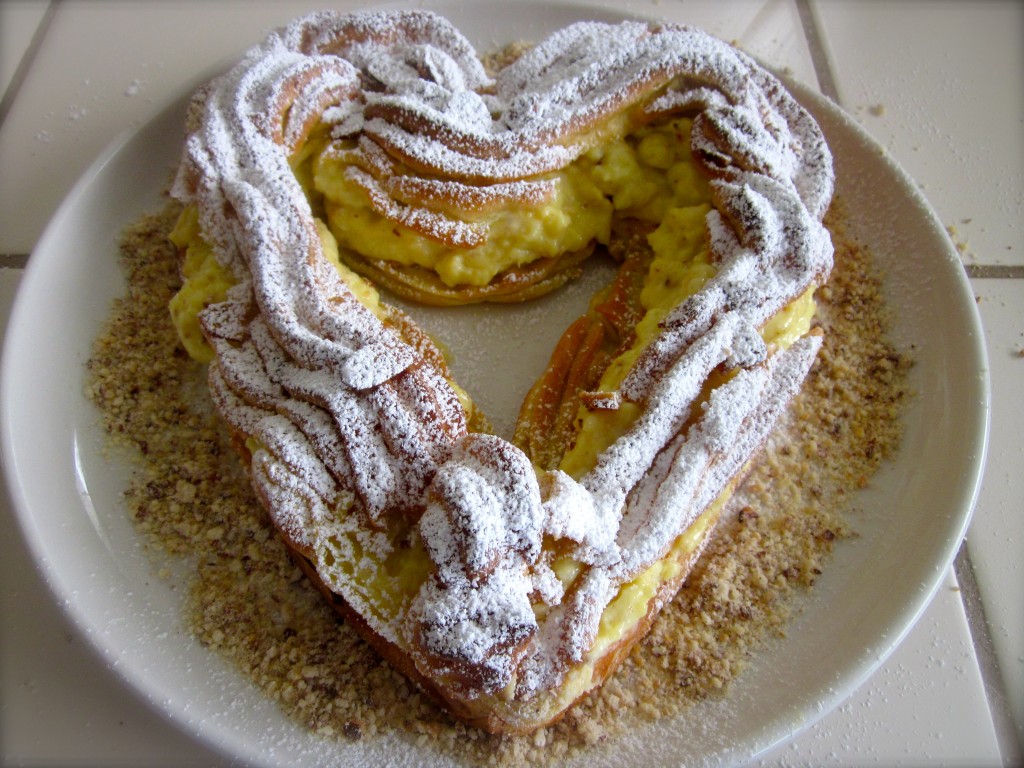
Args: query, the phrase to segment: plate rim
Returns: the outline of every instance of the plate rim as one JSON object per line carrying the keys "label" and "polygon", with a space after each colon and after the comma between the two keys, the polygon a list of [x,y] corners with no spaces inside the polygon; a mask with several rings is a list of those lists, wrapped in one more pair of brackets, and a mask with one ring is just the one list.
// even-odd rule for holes
{"label": "plate rim", "polygon": [[[223,67],[219,65],[191,79],[177,94],[158,107],[137,127],[126,130],[111,141],[78,179],[51,217],[26,267],[12,306],[0,367],[0,456],[14,515],[23,538],[33,556],[33,564],[63,612],[92,649],[128,688],[141,696],[159,714],[186,734],[229,756],[222,743],[200,729],[186,727],[186,720],[157,704],[153,690],[117,661],[91,616],[79,610],[62,589],[62,580],[38,528],[33,522],[18,460],[21,452],[11,427],[17,376],[12,357],[24,324],[18,321],[29,312],[28,297],[50,264],[44,261],[60,239],[61,226],[104,171],[145,130],[185,102],[195,85]],[[969,525],[980,493],[987,451],[991,416],[991,379],[980,313],[973,301],[973,293],[954,246],[933,209],[907,172],[878,142],[837,103],[808,86],[773,70],[803,105],[817,117],[819,109],[829,111],[862,143],[882,150],[887,167],[901,178],[903,188],[937,234],[942,233],[947,246],[945,268],[961,267],[957,281],[971,321],[970,333],[979,341],[972,347],[979,361],[978,402],[971,432],[976,453],[970,464],[973,470],[962,488],[961,514],[952,520],[948,544],[937,567],[938,576],[932,580],[927,589],[918,591],[912,606],[912,618],[882,644],[873,659],[866,657],[847,671],[831,702],[805,718],[799,729],[780,735],[782,740],[806,728],[825,715],[855,690],[883,663],[920,618],[942,583],[942,577],[953,561]],[[546,6],[580,12],[581,17],[598,15],[635,19],[640,16],[605,7],[569,2],[542,3]],[[762,743],[747,759],[775,745]],[[516,4],[542,4],[534,0],[515,0]],[[388,5],[406,7],[408,3],[393,3]]]}

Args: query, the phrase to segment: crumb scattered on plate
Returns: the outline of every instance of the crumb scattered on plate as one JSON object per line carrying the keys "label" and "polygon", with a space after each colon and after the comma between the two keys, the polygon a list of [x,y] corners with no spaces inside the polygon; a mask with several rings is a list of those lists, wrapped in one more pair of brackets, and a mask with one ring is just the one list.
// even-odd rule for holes
{"label": "crumb scattered on plate", "polygon": [[905,377],[911,361],[886,339],[890,319],[870,253],[843,234],[840,215],[828,217],[838,247],[831,282],[818,293],[825,344],[804,390],[731,503],[704,558],[681,591],[616,675],[557,724],[526,737],[493,737],[452,720],[384,662],[324,603],[290,560],[250,487],[210,406],[202,369],[181,350],[166,305],[179,285],[177,256],[166,237],[178,213],[171,203],[165,210],[140,220],[125,231],[121,250],[129,293],[115,303],[90,360],[88,391],[112,440],[130,445],[139,457],[124,500],[154,559],[157,572],[170,573],[168,563],[183,558],[194,565],[187,589],[187,625],[204,646],[228,659],[287,715],[325,738],[357,742],[391,732],[430,753],[444,753],[472,765],[554,765],[601,742],[624,737],[637,722],[673,718],[704,698],[729,696],[731,688],[743,686],[742,670],[767,642],[785,633],[787,622],[828,564],[833,548],[855,533],[854,495],[900,444],[900,412],[909,396]]}

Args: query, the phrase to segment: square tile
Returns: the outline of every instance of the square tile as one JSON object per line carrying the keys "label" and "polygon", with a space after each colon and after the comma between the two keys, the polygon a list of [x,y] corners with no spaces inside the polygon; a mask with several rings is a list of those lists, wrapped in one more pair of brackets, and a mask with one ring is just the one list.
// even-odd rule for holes
{"label": "square tile", "polygon": [[1016,2],[952,2],[829,0],[815,4],[836,71],[836,80],[843,106],[887,149],[918,184],[949,231],[965,263],[1024,265],[1024,88],[1024,45],[1020,45],[1024,28],[1024,4]]}

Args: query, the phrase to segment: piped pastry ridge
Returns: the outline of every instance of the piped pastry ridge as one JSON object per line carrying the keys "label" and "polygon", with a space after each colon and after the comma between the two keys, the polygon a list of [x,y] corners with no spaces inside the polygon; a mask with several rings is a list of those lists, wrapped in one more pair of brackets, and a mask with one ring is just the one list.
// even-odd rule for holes
{"label": "piped pastry ridge", "polygon": [[[193,289],[173,310],[182,327],[196,323],[189,350],[209,362],[209,391],[242,456],[259,496],[287,545],[310,578],[383,655],[464,721],[497,732],[527,732],[553,721],[611,674],[680,585],[706,543],[719,511],[806,377],[821,342],[808,323],[783,340],[764,328],[828,279],[832,242],[821,221],[833,193],[831,157],[819,127],[776,79],[740,51],[695,29],[653,23],[577,24],[555,33],[491,75],[470,43],[446,20],[428,12],[314,13],[273,34],[195,96],[173,195],[187,206],[177,234]],[[607,229],[554,253],[522,254],[459,271],[455,266],[496,237],[502,217],[545,206],[562,193],[566,171],[608,143],[677,119],[709,197],[701,225],[708,275],[639,334],[650,255],[624,257],[620,280],[564,338],[526,402],[515,441],[477,431],[481,421],[434,342],[406,315],[385,303],[372,284],[437,305],[529,299],[571,280]],[[386,246],[362,248],[358,236],[338,230],[354,211],[402,234]],[[586,455],[587,420],[622,417],[603,443]],[[615,335],[614,351],[586,357],[587,375],[570,384],[585,349]],[[378,252],[423,240],[420,259],[388,259]],[[340,181],[341,199],[317,189],[317,173]]]}

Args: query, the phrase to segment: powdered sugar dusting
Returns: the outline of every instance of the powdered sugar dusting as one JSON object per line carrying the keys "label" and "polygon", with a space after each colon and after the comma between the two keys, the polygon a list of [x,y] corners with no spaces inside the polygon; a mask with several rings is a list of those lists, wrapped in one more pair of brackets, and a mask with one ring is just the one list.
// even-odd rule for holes
{"label": "powdered sugar dusting", "polygon": [[[569,666],[587,657],[605,608],[620,586],[657,561],[757,451],[812,364],[819,341],[812,336],[783,351],[766,349],[757,331],[766,320],[829,273],[832,246],[820,219],[832,195],[831,159],[819,129],[774,78],[733,48],[694,29],[641,23],[572,25],[534,47],[490,80],[469,43],[447,21],[427,12],[396,13],[312,14],[273,34],[196,97],[198,120],[188,136],[173,194],[198,208],[202,233],[237,280],[227,301],[204,310],[201,324],[217,356],[208,376],[214,399],[227,424],[250,442],[252,480],[284,537],[313,563],[324,582],[360,614],[374,632],[407,652],[420,670],[456,698],[471,699],[513,689],[518,702],[560,685]],[[478,241],[476,229],[437,210],[442,199],[471,212],[511,200],[531,206],[551,195],[552,185],[529,177],[566,165],[590,147],[596,126],[632,106],[653,118],[694,110],[693,157],[713,181],[707,235],[717,272],[702,290],[671,312],[620,388],[600,403],[611,410],[628,401],[641,405],[641,416],[579,482],[560,472],[537,472],[525,454],[500,437],[468,434],[465,415],[452,388],[426,354],[362,305],[325,257],[310,205],[287,160],[322,121],[358,160],[349,169],[383,214],[456,246]],[[392,554],[396,520],[421,538],[432,568],[406,612],[388,616],[367,596],[358,574]],[[543,547],[545,539],[557,541],[582,567],[570,585],[561,584]],[[735,373],[701,406],[696,406],[709,372],[725,367]],[[395,176],[396,163],[413,173]]]}

